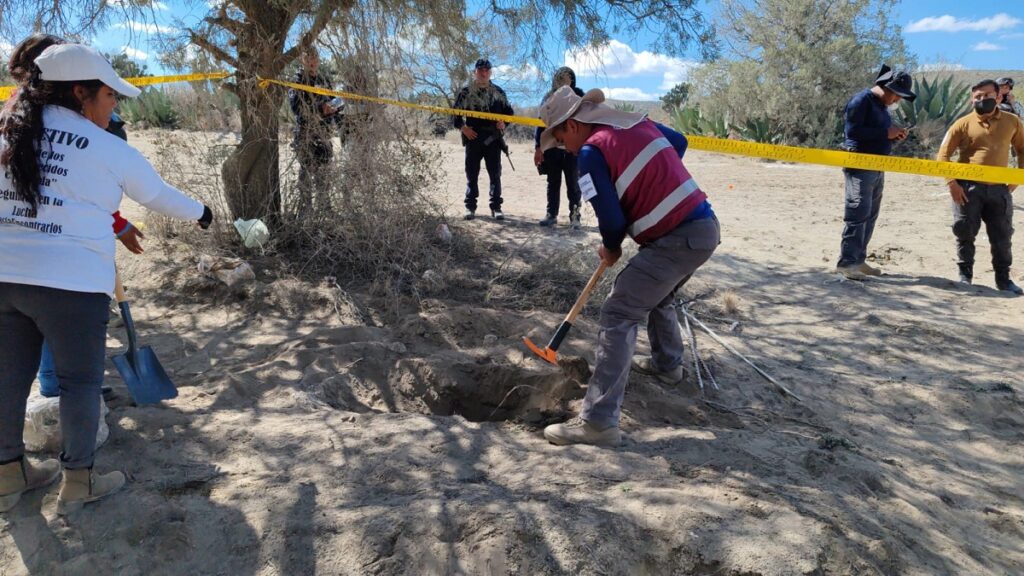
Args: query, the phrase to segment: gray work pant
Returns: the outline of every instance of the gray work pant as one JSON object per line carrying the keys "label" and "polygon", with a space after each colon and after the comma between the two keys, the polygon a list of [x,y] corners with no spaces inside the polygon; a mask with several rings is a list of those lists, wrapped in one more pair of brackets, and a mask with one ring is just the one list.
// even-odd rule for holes
{"label": "gray work pant", "polygon": [[880,209],[884,186],[884,173],[880,172],[847,168],[843,170],[845,182],[844,228],[842,234],[838,266],[845,267],[864,263],[867,255],[867,247],[871,240]]}
{"label": "gray work pant", "polygon": [[646,319],[654,366],[658,370],[668,371],[680,365],[683,359],[683,345],[676,309],[672,306],[676,291],[713,253],[720,241],[720,228],[716,217],[682,223],[673,231],[644,246],[619,274],[611,292],[601,309],[600,327],[594,372],[589,382],[581,414],[584,420],[601,428],[618,424],[621,408],[635,347],[638,326]]}
{"label": "gray work pant", "polygon": [[76,292],[36,286],[0,282],[0,463],[16,460],[24,454],[23,434],[27,399],[40,362],[44,337],[52,351],[60,392],[59,416],[62,433],[62,452],[60,458],[65,468],[73,469],[92,467],[100,415],[101,388],[104,375],[106,329],[109,318],[109,296],[105,294]]}

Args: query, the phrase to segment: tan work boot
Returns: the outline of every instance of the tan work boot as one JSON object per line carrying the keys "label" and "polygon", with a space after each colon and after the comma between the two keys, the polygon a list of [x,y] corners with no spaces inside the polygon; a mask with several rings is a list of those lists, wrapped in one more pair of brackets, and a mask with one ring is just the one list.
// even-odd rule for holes
{"label": "tan work boot", "polygon": [[836,272],[849,279],[856,280],[865,280],[868,276],[860,269],[860,265],[849,265],[847,266],[837,266]]}
{"label": "tan work boot", "polygon": [[61,468],[58,460],[52,459],[44,461],[37,466],[30,464],[27,459],[23,458],[21,460],[2,465],[0,465],[0,512],[5,512],[13,508],[19,500],[22,493],[38,488],[47,486],[54,482],[60,474]]}
{"label": "tan work boot", "polygon": [[544,430],[544,437],[554,445],[587,444],[605,447],[617,447],[620,443],[621,437],[618,425],[600,429],[579,417],[576,417],[566,422],[547,426]]}
{"label": "tan work boot", "polygon": [[57,514],[64,515],[79,509],[86,503],[94,502],[120,490],[125,485],[125,477],[121,472],[116,471],[105,474],[97,474],[91,468],[87,469],[64,470],[64,476],[57,503]]}
{"label": "tan work boot", "polygon": [[655,369],[652,358],[648,356],[634,356],[632,360],[632,368],[636,371],[645,375],[654,376],[665,384],[676,384],[683,380],[684,377],[682,364],[671,370],[665,372]]}
{"label": "tan work boot", "polygon": [[878,268],[874,267],[864,262],[858,266],[859,271],[868,276],[882,276],[882,270]]}

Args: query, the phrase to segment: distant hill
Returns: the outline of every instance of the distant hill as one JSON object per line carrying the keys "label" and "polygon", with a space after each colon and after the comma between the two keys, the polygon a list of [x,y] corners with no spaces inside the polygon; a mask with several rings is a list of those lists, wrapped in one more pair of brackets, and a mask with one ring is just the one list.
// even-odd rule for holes
{"label": "distant hill", "polygon": [[[914,77],[923,77],[931,81],[937,78],[944,78],[950,75],[954,76],[954,83],[961,83],[970,86],[983,79],[996,79],[1002,77],[1009,77],[1014,79],[1015,83],[1020,85],[1024,89],[1024,70],[965,70],[947,69],[945,70],[931,70],[913,73]],[[1015,89],[1015,93],[1019,90]]]}

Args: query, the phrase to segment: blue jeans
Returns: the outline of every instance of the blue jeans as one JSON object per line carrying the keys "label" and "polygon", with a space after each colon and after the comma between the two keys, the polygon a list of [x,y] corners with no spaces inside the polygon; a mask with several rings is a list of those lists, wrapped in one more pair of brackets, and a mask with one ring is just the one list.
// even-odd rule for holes
{"label": "blue jeans", "polygon": [[38,377],[40,384],[40,394],[45,397],[55,397],[59,396],[59,385],[52,353],[47,343],[44,341],[42,347],[40,365],[39,363]]}
{"label": "blue jeans", "polygon": [[56,365],[61,400],[59,410],[62,439],[61,461],[66,470],[92,467],[100,415],[101,389],[104,374],[106,329],[109,318],[108,306],[110,299],[106,294],[77,292],[36,286],[0,282],[0,414],[0,462],[12,461],[24,455],[23,436],[26,406],[32,383],[39,368],[44,338],[49,343]]}
{"label": "blue jeans", "polygon": [[842,235],[840,259],[837,266],[850,266],[864,263],[867,255],[867,247],[871,239],[879,213],[883,194],[884,180],[884,172],[850,169],[844,169],[845,183],[845,205],[844,220],[845,224]]}

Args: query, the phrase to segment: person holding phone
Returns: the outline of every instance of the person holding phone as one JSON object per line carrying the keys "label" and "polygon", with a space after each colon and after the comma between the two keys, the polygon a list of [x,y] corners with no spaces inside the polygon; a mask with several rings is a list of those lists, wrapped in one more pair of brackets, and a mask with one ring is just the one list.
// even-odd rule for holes
{"label": "person holding phone", "polygon": [[[910,75],[903,71],[893,71],[884,63],[873,86],[858,93],[848,103],[845,110],[844,149],[860,153],[886,155],[891,153],[893,143],[905,140],[909,130],[893,125],[890,113],[903,98],[911,101],[915,99]],[[844,226],[836,272],[850,279],[862,280],[870,276],[879,276],[882,271],[866,263],[867,250],[880,210],[884,184],[884,172],[844,167],[845,188]]]}

